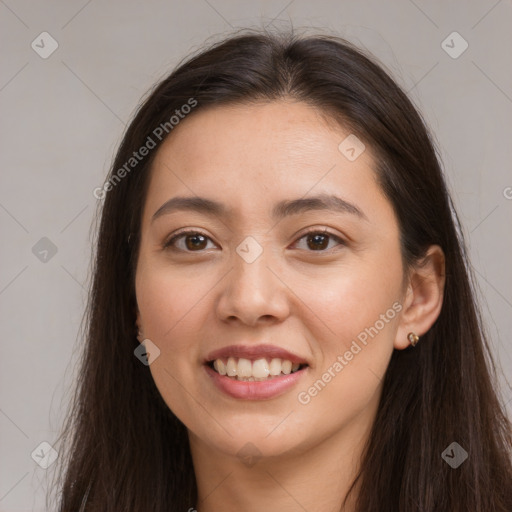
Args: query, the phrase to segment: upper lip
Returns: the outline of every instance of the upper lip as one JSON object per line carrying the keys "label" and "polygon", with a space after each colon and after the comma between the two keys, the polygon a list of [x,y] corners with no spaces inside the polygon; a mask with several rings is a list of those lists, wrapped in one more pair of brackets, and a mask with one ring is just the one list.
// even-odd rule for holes
{"label": "upper lip", "polygon": [[273,345],[264,344],[256,345],[243,345],[239,344],[224,347],[211,352],[208,355],[204,361],[204,363],[208,363],[217,359],[227,358],[231,357],[238,358],[245,358],[251,360],[255,360],[265,358],[280,358],[285,360],[289,360],[293,363],[308,364],[307,360],[280,347]]}

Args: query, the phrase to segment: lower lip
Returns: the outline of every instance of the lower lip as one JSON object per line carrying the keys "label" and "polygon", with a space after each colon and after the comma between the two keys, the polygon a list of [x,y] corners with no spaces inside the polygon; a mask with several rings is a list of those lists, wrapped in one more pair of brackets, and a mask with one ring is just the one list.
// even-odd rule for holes
{"label": "lower lip", "polygon": [[274,398],[284,393],[295,385],[296,385],[306,371],[307,367],[290,374],[277,377],[264,381],[239,381],[219,374],[208,365],[204,365],[205,370],[218,388],[226,394],[234,398],[249,400],[262,400]]}

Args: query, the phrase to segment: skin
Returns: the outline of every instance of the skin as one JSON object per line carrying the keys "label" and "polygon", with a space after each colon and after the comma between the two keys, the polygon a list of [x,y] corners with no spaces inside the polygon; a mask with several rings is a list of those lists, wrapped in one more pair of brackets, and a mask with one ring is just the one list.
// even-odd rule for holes
{"label": "skin", "polygon": [[[338,511],[355,473],[379,404],[383,377],[394,349],[408,348],[407,333],[425,334],[441,310],[444,281],[444,258],[440,248],[432,245],[421,268],[403,269],[401,257],[398,224],[391,205],[375,181],[373,156],[369,147],[352,163],[337,148],[350,132],[326,122],[313,107],[289,99],[267,103],[217,107],[195,112],[179,124],[160,148],[153,167],[142,219],[141,243],[136,275],[137,323],[143,333],[139,340],[150,339],[161,351],[149,368],[164,401],[187,427],[199,491],[197,507],[198,512],[222,511],[303,510],[326,512]],[[266,400],[242,400],[229,397],[213,386],[201,363],[210,351],[236,343],[277,345],[303,357],[311,364],[295,387],[280,396]],[[366,216],[323,210],[305,212],[276,221],[269,215],[276,201],[306,197],[322,193],[335,194],[358,207]],[[360,333],[376,323],[397,301],[401,308],[355,356],[307,404],[299,403],[298,393],[306,391],[349,349]],[[227,219],[189,211],[172,212],[151,222],[152,215],[171,197],[196,195],[220,201],[233,210]],[[196,229],[209,238],[196,248],[186,236],[176,241],[176,250],[162,248],[171,235],[183,228]],[[253,262],[248,264],[235,250],[248,235],[256,239],[264,252]],[[328,229],[332,234],[321,249],[303,235],[308,228]],[[236,453],[249,442],[261,458],[250,466]],[[352,498],[344,511],[354,510]]]}

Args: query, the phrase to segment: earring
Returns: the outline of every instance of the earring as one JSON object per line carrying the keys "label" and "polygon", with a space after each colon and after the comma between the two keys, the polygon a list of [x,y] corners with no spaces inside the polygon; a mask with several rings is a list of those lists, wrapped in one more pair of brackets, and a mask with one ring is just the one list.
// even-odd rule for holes
{"label": "earring", "polygon": [[412,346],[415,347],[417,344],[419,340],[419,336],[414,333],[415,332],[410,332],[408,335],[408,339]]}

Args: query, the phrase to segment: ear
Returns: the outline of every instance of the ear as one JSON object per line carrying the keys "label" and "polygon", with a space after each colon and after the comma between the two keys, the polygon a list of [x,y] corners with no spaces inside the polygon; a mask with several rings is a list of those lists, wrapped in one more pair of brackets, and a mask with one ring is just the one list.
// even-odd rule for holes
{"label": "ear", "polygon": [[410,345],[408,334],[412,331],[420,337],[428,331],[439,316],[442,307],[445,282],[445,257],[440,245],[431,245],[423,259],[416,263],[409,273],[405,296],[403,300],[403,308],[400,323],[397,331],[397,335],[394,345],[396,349],[405,349]]}

